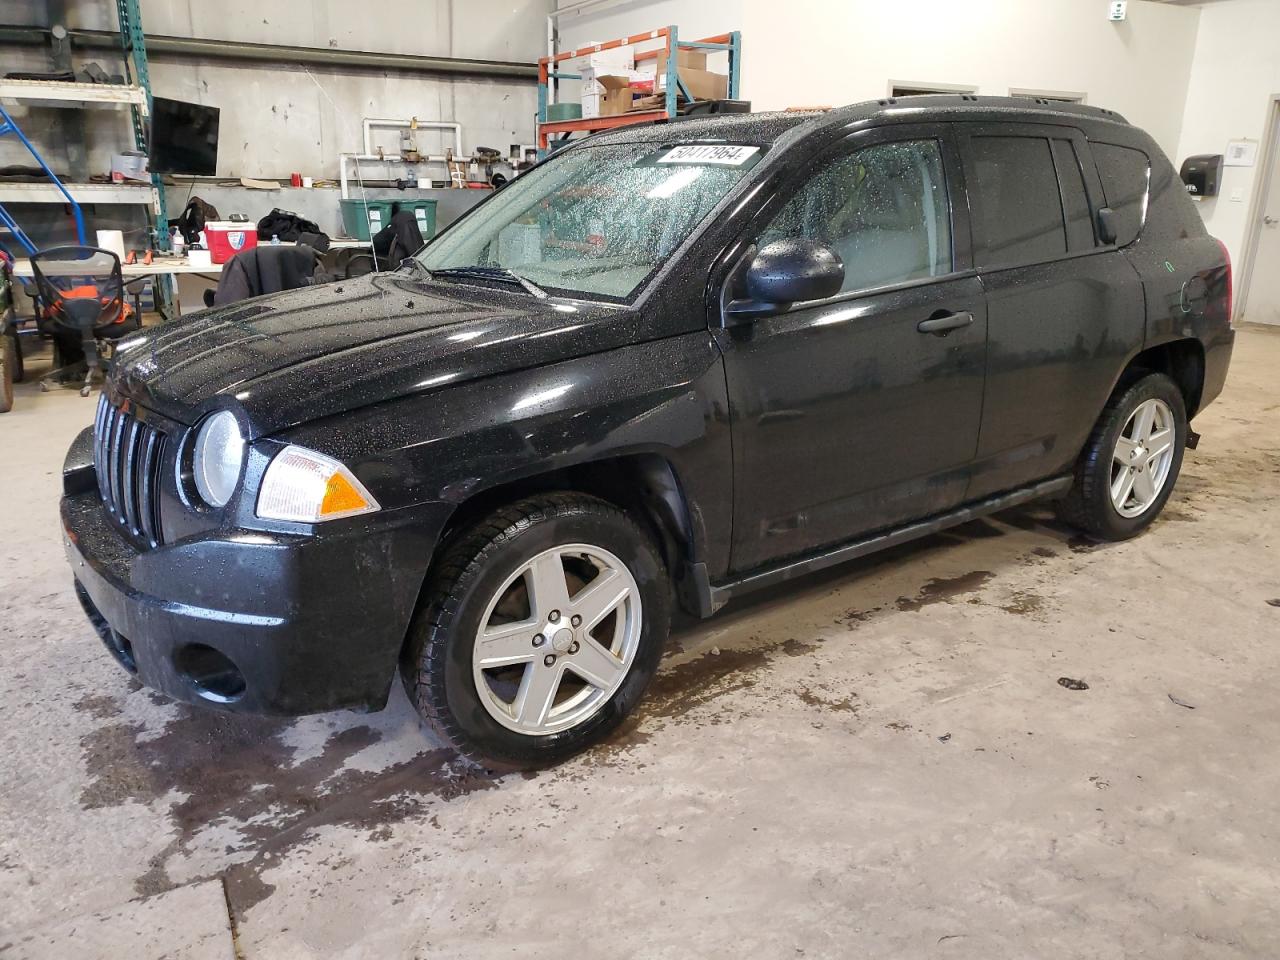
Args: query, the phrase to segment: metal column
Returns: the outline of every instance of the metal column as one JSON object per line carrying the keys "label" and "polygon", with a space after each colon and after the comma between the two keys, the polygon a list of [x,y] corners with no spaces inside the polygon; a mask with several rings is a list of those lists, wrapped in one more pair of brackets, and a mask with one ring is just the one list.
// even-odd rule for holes
{"label": "metal column", "polygon": [[[152,114],[152,96],[146,47],[138,0],[116,0],[121,49],[127,76],[130,82],[142,88],[146,94],[146,111],[137,105],[130,107],[136,149],[149,154],[147,120]],[[158,250],[168,250],[170,244],[164,185],[159,174],[152,171],[151,178],[154,195],[154,203],[150,214],[151,246]],[[176,281],[176,276],[156,279],[153,287],[160,312],[167,317],[175,316]]]}

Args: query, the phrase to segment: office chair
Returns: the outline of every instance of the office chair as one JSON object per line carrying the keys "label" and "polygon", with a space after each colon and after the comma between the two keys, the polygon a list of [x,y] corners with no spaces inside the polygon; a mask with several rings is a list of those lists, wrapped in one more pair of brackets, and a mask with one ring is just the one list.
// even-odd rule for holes
{"label": "office chair", "polygon": [[375,272],[376,268],[373,254],[363,249],[348,248],[337,251],[334,263],[334,279],[350,279],[370,273]]}
{"label": "office chair", "polygon": [[53,337],[57,346],[57,360],[64,365],[41,380],[41,390],[79,380],[79,361],[74,359],[74,353],[82,349],[86,368],[80,391],[82,396],[88,396],[95,378],[101,376],[103,351],[98,344],[108,345],[140,327],[137,312],[124,302],[124,286],[119,258],[114,252],[100,248],[69,245],[42,249],[30,257],[37,294],[37,317],[40,331]]}

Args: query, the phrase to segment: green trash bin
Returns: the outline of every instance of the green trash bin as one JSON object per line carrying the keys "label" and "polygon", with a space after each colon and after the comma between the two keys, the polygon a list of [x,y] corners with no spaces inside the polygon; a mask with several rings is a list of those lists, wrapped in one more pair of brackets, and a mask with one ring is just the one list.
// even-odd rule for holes
{"label": "green trash bin", "polygon": [[340,201],[343,225],[348,236],[367,241],[389,223],[392,211],[392,202],[385,200],[344,199]]}
{"label": "green trash bin", "polygon": [[413,211],[424,242],[435,236],[437,200],[433,199],[396,199],[392,200],[371,200],[347,199],[341,200],[342,217],[344,228],[348,236],[366,241],[388,224],[394,211]]}
{"label": "green trash bin", "polygon": [[436,219],[437,199],[398,199],[391,202],[392,208],[402,211],[412,211],[424,241],[429,241],[436,233]]}

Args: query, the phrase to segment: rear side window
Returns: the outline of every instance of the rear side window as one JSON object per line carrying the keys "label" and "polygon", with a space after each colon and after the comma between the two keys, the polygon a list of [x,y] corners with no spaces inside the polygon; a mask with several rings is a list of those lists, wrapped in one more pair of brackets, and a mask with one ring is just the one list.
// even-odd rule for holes
{"label": "rear side window", "polygon": [[1058,171],[1063,209],[1066,217],[1067,238],[1069,249],[1074,252],[1095,247],[1095,237],[1083,174],[1074,146],[1068,139],[1053,139],[1052,147]]}
{"label": "rear side window", "polygon": [[977,136],[970,139],[971,172],[969,189],[978,211],[978,235],[975,239],[974,259],[977,266],[1008,265],[1040,261],[1067,253],[1066,231],[1057,177],[1048,138]]}
{"label": "rear side window", "polygon": [[1115,213],[1118,246],[1124,246],[1134,241],[1142,230],[1147,210],[1150,169],[1150,163],[1147,155],[1133,148],[1094,142],[1091,147],[1099,172],[1107,206]]}
{"label": "rear side window", "polygon": [[846,267],[842,292],[857,291],[945,275],[952,270],[951,228],[941,153],[936,140],[895,142],[868,147],[837,159],[816,172],[778,214],[757,241],[762,245],[780,239],[807,238],[826,244],[840,256]]}

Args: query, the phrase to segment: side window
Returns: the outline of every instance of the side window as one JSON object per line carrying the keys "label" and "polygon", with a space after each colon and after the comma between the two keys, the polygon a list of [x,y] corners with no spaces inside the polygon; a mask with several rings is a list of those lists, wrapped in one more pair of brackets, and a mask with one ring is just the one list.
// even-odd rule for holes
{"label": "side window", "polygon": [[974,253],[976,266],[1009,265],[1039,261],[1062,255],[1067,251],[1065,225],[1057,178],[1048,139],[1034,137],[975,136],[970,141],[972,164],[969,180],[971,194],[975,194],[980,213]]}
{"label": "side window", "polygon": [[1131,148],[1101,143],[1091,143],[1091,149],[1096,161],[1107,205],[1115,213],[1117,225],[1117,246],[1124,246],[1136,239],[1142,229],[1146,216],[1150,169],[1150,164],[1146,154]]}
{"label": "side window", "polygon": [[898,142],[868,147],[829,163],[807,182],[778,214],[759,238],[760,245],[781,239],[810,238],[830,246],[843,260],[846,271],[843,292],[860,290],[948,274],[952,269],[951,227],[940,148],[936,140]]}
{"label": "side window", "polygon": [[1091,213],[1081,167],[1072,141],[1062,139],[1053,139],[1052,146],[1058,172],[1062,203],[1066,218],[1068,248],[1073,252],[1092,248],[1096,245]]}

